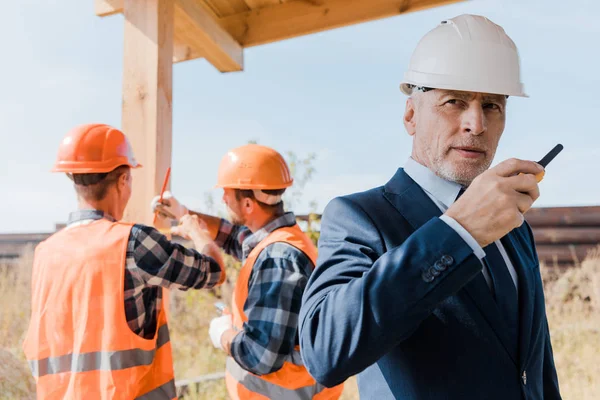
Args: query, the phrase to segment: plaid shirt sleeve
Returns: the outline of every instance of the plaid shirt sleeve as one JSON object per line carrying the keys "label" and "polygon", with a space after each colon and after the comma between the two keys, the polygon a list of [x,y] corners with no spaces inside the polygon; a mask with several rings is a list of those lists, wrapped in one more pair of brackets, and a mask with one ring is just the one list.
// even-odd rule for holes
{"label": "plaid shirt sleeve", "polygon": [[243,249],[242,244],[245,239],[253,233],[247,228],[248,227],[233,224],[222,218],[220,227],[215,240],[215,243],[220,247],[228,254],[239,260],[243,260]]}
{"label": "plaid shirt sleeve", "polygon": [[135,225],[131,230],[128,252],[134,262],[133,266],[129,265],[128,268],[135,277],[137,281],[146,285],[184,290],[191,289],[211,288],[221,282],[224,272],[219,264],[211,257],[204,255],[193,249],[187,248],[169,240],[157,230],[152,227],[141,225]]}
{"label": "plaid shirt sleeve", "polygon": [[248,297],[244,307],[248,320],[244,325],[242,331],[235,336],[231,344],[231,355],[241,367],[257,375],[262,375],[278,371],[283,365],[284,361],[290,358],[297,340],[298,316],[303,292],[313,267],[312,261],[302,252],[287,243],[274,243],[265,248],[256,260],[249,283]]}

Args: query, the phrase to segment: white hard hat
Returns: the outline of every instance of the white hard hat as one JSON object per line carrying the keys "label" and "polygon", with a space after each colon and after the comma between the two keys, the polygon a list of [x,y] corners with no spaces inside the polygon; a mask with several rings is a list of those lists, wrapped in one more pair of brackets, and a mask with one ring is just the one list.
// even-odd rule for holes
{"label": "white hard hat", "polygon": [[466,91],[526,97],[520,75],[520,63],[518,51],[514,43],[502,27],[482,16],[465,14],[441,22],[437,27],[427,33],[419,42],[411,57],[409,67],[400,86],[403,93],[410,96],[414,87]]}

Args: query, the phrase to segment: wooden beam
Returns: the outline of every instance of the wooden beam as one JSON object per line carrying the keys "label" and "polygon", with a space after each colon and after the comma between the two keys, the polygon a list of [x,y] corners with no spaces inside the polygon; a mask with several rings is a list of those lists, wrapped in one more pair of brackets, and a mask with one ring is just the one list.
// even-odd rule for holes
{"label": "wooden beam", "polygon": [[245,1],[243,0],[202,0],[214,13],[219,18],[243,12],[250,10]]}
{"label": "wooden beam", "polygon": [[[185,38],[182,34],[175,29],[174,36],[173,61],[175,63],[203,57],[202,51],[197,48],[193,48],[184,42]],[[95,0],[95,14],[102,17],[123,13],[124,1],[126,0]]]}
{"label": "wooden beam", "polygon": [[[249,1],[264,2],[268,1],[272,2],[279,3],[279,0],[202,0],[206,7],[212,11],[215,16],[222,17],[251,10],[250,7],[245,3]],[[120,13],[122,13],[124,5],[124,0],[94,0],[95,4],[95,14],[98,16],[108,16]]]}
{"label": "wooden beam", "polygon": [[230,16],[221,19],[221,25],[244,47],[256,46],[312,33],[364,22],[459,2],[465,0],[296,0],[277,5]]}
{"label": "wooden beam", "polygon": [[122,13],[124,5],[124,0],[94,0],[95,15],[100,16],[108,16],[120,13]]}
{"label": "wooden beam", "polygon": [[199,0],[175,0],[175,6],[176,36],[181,43],[185,43],[198,54],[202,54],[214,67],[223,72],[241,71],[243,68],[243,48],[231,35],[220,26],[218,20],[210,10]]}
{"label": "wooden beam", "polygon": [[193,48],[187,44],[184,44],[183,40],[175,29],[174,43],[173,54],[173,63],[177,63],[204,57],[203,52],[199,47]]}
{"label": "wooden beam", "polygon": [[124,219],[128,221],[148,224],[152,223],[153,215],[149,206],[151,199],[160,192],[166,170],[171,164],[172,130],[172,74],[174,7],[172,0],[125,0],[124,7],[125,24],[124,29],[124,62],[122,120],[122,129],[131,140],[134,152],[143,167],[133,171],[133,192]]}
{"label": "wooden beam", "polygon": [[247,4],[249,8],[254,10],[266,7],[280,4],[283,1],[277,0],[244,0],[246,4]]}

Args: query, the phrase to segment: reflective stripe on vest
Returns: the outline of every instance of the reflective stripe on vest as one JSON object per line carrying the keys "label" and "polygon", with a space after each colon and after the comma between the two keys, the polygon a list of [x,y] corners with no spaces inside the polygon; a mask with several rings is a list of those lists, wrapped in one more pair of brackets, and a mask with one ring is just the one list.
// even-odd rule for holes
{"label": "reflective stripe on vest", "polygon": [[316,395],[327,388],[319,383],[295,389],[287,389],[263,379],[245,370],[238,365],[232,357],[227,357],[226,370],[236,381],[250,391],[264,396],[270,399],[285,400],[302,400],[311,399]]}
{"label": "reflective stripe on vest", "polygon": [[100,352],[94,352],[78,354],[68,354],[56,357],[51,357],[39,360],[29,360],[28,362],[33,376],[38,378],[47,375],[68,372],[78,373],[98,370],[105,371],[121,370],[138,366],[149,365],[154,361],[156,351],[162,346],[169,342],[169,333],[167,325],[162,325],[158,331],[156,349],[150,350],[133,349],[120,351]]}
{"label": "reflective stripe on vest", "polygon": [[177,397],[175,382],[176,381],[172,380],[135,399],[136,400],[163,400],[167,398],[169,399],[173,399]]}

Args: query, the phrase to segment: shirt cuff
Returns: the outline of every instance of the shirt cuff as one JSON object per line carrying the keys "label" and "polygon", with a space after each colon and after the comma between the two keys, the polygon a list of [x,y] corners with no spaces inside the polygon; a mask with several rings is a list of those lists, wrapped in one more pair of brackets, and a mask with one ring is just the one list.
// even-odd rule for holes
{"label": "shirt cuff", "polygon": [[214,240],[215,244],[218,246],[222,248],[232,232],[233,226],[230,222],[222,218],[221,219],[221,220],[217,234],[216,238]]}
{"label": "shirt cuff", "polygon": [[467,230],[462,227],[457,221],[450,217],[445,214],[439,217],[442,220],[458,233],[461,237],[471,248],[476,256],[481,260],[486,256],[485,252],[483,249]]}

